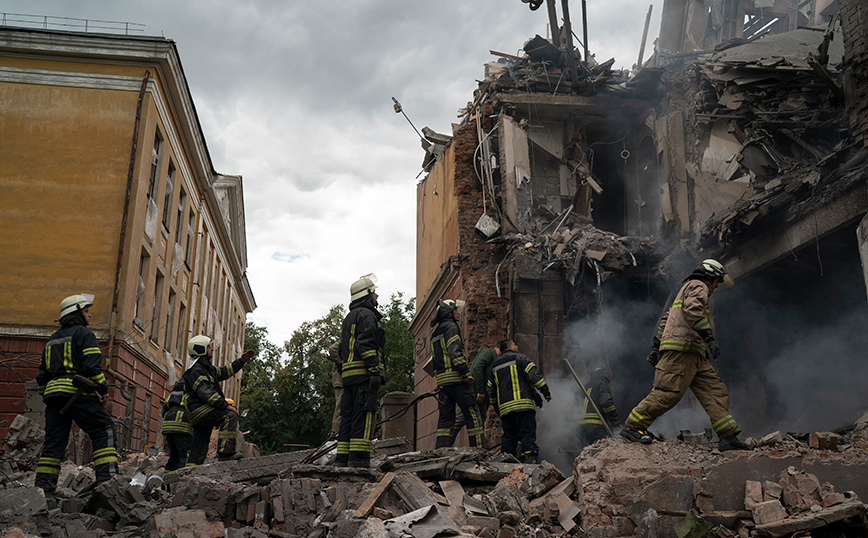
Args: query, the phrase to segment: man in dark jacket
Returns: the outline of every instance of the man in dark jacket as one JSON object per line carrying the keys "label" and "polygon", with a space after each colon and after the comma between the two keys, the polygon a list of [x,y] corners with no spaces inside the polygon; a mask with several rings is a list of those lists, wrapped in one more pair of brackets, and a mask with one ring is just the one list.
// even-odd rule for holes
{"label": "man in dark jacket", "polygon": [[212,429],[217,427],[219,431],[217,453],[218,461],[224,461],[241,459],[243,455],[235,451],[238,425],[238,410],[227,402],[219,383],[235,375],[256,353],[252,350],[246,351],[229,365],[217,368],[212,364],[213,350],[211,337],[203,335],[196,335],[188,341],[188,354],[196,361],[183,376],[184,390],[183,402],[193,429],[192,446],[185,466],[201,465],[206,457]]}
{"label": "man in dark jacket", "polygon": [[687,277],[669,309],[661,317],[648,359],[655,367],[655,376],[652,390],[629,414],[621,435],[632,441],[647,444],[653,441],[647,430],[655,420],[677,404],[689,387],[710,418],[712,427],[719,436],[719,450],[748,449],[747,445],[736,436],[742,431],[729,413],[729,395],[726,387],[709,361],[719,356],[720,348],[715,338],[710,319],[710,297],[715,290],[729,288],[734,284],[721,263],[712,259],[706,259]]}
{"label": "man in dark jacket", "polygon": [[[618,422],[618,417],[611,392],[611,376],[604,368],[600,367],[592,371],[587,388],[589,395],[603,416],[610,428],[614,429]],[[601,439],[605,438],[608,434],[603,422],[586,397],[584,401],[582,413],[579,422],[579,435],[582,446],[590,445]]]}
{"label": "man in dark jacket", "polygon": [[451,447],[458,432],[455,430],[457,405],[463,415],[471,447],[485,447],[481,414],[476,404],[472,386],[473,380],[465,357],[460,331],[455,318],[455,312],[459,305],[455,300],[441,300],[434,318],[431,322],[432,327],[437,326],[431,334],[432,362],[439,390],[437,395],[439,415],[435,447]]}
{"label": "man in dark jacket", "polygon": [[501,354],[492,366],[491,376],[488,383],[489,396],[496,411],[501,417],[503,433],[501,448],[501,453],[516,454],[517,444],[521,443],[522,450],[519,459],[526,463],[539,463],[539,449],[536,443],[536,421],[534,404],[542,407],[542,401],[536,391],[540,391],[547,401],[551,401],[551,393],[544,379],[539,373],[535,364],[525,355],[518,353],[518,348],[513,341],[506,339],[497,344]]}
{"label": "man in dark jacket", "polygon": [[[115,444],[115,432],[112,419],[101,404],[100,397],[107,394],[108,388],[101,366],[101,353],[95,336],[87,327],[91,318],[92,296],[74,295],[63,299],[60,308],[60,320],[61,328],[50,337],[45,347],[36,377],[38,389],[45,403],[45,439],[41,456],[38,463],[35,484],[49,496],[55,493],[62,459],[66,450],[72,421],[90,436],[93,448],[93,460],[97,483],[109,480],[111,476],[118,473],[118,457]],[[80,382],[74,382],[74,376],[81,376],[96,384],[96,389],[84,388]]]}
{"label": "man in dark jacket", "polygon": [[343,321],[340,344],[341,372],[343,390],[338,438],[336,466],[369,467],[372,440],[376,423],[377,393],[384,380],[383,350],[385,343],[385,333],[378,323],[382,316],[377,310],[377,296],[373,274],[359,279],[350,286],[351,300],[348,313]]}
{"label": "man in dark jacket", "polygon": [[484,348],[477,353],[470,367],[471,374],[473,378],[473,386],[476,397],[477,405],[479,409],[483,427],[484,427],[486,416],[490,402],[487,393],[487,383],[490,376],[492,365],[496,360],[501,352],[496,348]]}
{"label": "man in dark jacket", "polygon": [[161,411],[163,419],[162,430],[165,440],[165,445],[170,457],[165,466],[165,471],[170,472],[185,466],[188,454],[192,445],[192,439],[193,429],[187,417],[187,412],[183,405],[184,383],[183,379],[177,382],[168,396],[163,403]]}

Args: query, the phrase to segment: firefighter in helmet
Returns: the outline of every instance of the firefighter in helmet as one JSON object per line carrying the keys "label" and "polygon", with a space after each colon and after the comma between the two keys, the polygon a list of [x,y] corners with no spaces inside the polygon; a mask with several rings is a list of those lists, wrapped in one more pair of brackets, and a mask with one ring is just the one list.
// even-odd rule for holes
{"label": "firefighter in helmet", "polygon": [[385,379],[384,360],[385,333],[380,324],[381,315],[377,308],[376,278],[372,273],[359,279],[350,286],[351,300],[347,316],[343,319],[339,352],[340,356],[343,391],[341,402],[341,414],[338,432],[337,458],[335,464],[344,467],[369,467],[372,441],[376,422],[377,394]]}
{"label": "firefighter in helmet", "polygon": [[[38,463],[35,485],[43,489],[47,495],[55,495],[62,459],[66,449],[73,420],[89,436],[93,447],[93,460],[97,483],[109,480],[111,476],[118,473],[118,457],[115,444],[116,437],[112,419],[102,405],[100,397],[107,394],[108,388],[101,366],[102,355],[95,336],[87,327],[91,319],[92,296],[72,295],[62,300],[60,307],[60,329],[53,333],[46,344],[36,377],[39,392],[45,403],[46,434],[42,453]],[[95,388],[85,387],[76,377],[88,378]]]}
{"label": "firefighter in helmet", "polygon": [[219,461],[237,460],[244,456],[236,451],[236,435],[239,417],[237,409],[225,397],[219,383],[234,376],[256,353],[252,350],[246,350],[241,357],[222,367],[215,367],[212,362],[214,348],[210,337],[203,335],[197,335],[188,340],[188,353],[194,362],[183,376],[184,390],[183,403],[187,411],[187,416],[193,429],[192,445],[185,466],[201,465],[206,457],[212,429],[218,428],[218,438],[217,455]]}
{"label": "firefighter in helmet", "polygon": [[653,438],[647,431],[653,421],[677,404],[689,387],[710,418],[712,427],[719,436],[719,450],[748,449],[747,445],[736,437],[742,431],[729,413],[729,396],[727,388],[709,361],[719,357],[720,348],[716,340],[710,318],[710,296],[717,289],[725,289],[733,286],[733,281],[720,262],[707,258],[686,278],[669,309],[661,317],[648,359],[655,367],[655,376],[652,391],[630,412],[621,435],[629,440],[646,444],[651,443]]}

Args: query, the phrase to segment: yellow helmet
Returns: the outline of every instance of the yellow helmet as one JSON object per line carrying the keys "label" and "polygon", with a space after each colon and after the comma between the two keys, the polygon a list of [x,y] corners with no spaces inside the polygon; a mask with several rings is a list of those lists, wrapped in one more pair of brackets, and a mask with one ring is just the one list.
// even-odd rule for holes
{"label": "yellow helmet", "polygon": [[196,335],[189,340],[187,347],[189,355],[193,357],[200,357],[206,355],[207,347],[211,344],[212,340],[210,337],[203,335]]}
{"label": "yellow helmet", "polygon": [[233,406],[235,405],[235,403],[233,399],[229,398],[225,398],[225,402],[226,401],[228,405]]}

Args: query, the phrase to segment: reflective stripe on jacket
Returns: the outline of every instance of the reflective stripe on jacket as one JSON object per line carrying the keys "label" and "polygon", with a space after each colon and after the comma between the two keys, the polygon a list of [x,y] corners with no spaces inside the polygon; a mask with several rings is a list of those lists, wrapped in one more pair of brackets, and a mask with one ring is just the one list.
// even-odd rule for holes
{"label": "reflective stripe on jacket", "polygon": [[[614,403],[608,383],[599,378],[592,378],[587,387],[588,392],[591,398],[597,406],[607,422],[613,424],[618,422],[617,412]],[[603,426],[603,422],[590,404],[588,398],[583,398],[584,401],[582,415],[579,421],[580,425],[587,424]]]}
{"label": "reflective stripe on jacket", "polygon": [[525,355],[511,351],[503,352],[492,366],[491,375],[488,382],[488,391],[491,401],[501,416],[518,411],[536,410],[531,396],[534,389],[547,394],[549,390],[544,379],[539,373],[535,364]]}
{"label": "reflective stripe on jacket", "polygon": [[435,372],[438,386],[462,383],[470,371],[465,356],[459,327],[452,319],[446,318],[439,321],[431,336],[431,343],[433,359],[432,365]]}
{"label": "reflective stripe on jacket", "polygon": [[162,434],[179,434],[192,435],[193,431],[192,427],[187,417],[188,413],[183,406],[184,386],[183,379],[176,383],[169,395],[164,402],[161,409],[163,418]]}
{"label": "reflective stripe on jacket", "polygon": [[697,330],[711,331],[709,296],[710,288],[706,282],[700,279],[690,279],[682,286],[669,310],[665,312],[658,325],[658,332],[657,337],[661,340],[660,351],[671,350],[692,353],[704,358],[706,354],[705,342]]}
{"label": "reflective stripe on jacket", "polygon": [[350,311],[343,321],[341,334],[340,355],[342,365],[341,372],[343,386],[369,382],[371,374],[384,376],[383,349],[385,342],[385,334],[378,323],[382,315],[371,305],[369,296],[350,303]]}
{"label": "reflective stripe on jacket", "polygon": [[[45,397],[64,395],[74,396],[78,389],[73,385],[72,377],[77,374],[86,377],[99,384],[106,385],[106,380],[101,368],[101,353],[95,335],[83,325],[77,324],[62,327],[51,336],[45,347],[36,377],[39,393]],[[96,391],[82,391],[83,396],[96,396]]]}
{"label": "reflective stripe on jacket", "polygon": [[204,356],[199,358],[183,376],[184,388],[183,404],[188,413],[188,418],[191,424],[195,425],[212,411],[226,409],[228,406],[219,382],[229,378],[233,376],[242,369],[243,363],[240,359],[236,359],[229,365],[217,368]]}

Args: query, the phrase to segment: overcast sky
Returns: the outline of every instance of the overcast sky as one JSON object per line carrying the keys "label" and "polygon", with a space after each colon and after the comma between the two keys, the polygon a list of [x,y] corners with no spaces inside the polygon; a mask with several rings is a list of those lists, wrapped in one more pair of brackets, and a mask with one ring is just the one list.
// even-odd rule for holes
{"label": "overcast sky", "polygon": [[[301,323],[324,316],[333,304],[348,304],[350,284],[364,273],[377,273],[382,304],[396,291],[415,297],[415,190],[423,156],[418,137],[402,115],[393,112],[391,96],[398,98],[414,125],[449,134],[459,108],[466,105],[483,74],[483,63],[497,60],[488,50],[520,55],[523,43],[536,34],[547,35],[547,10],[532,11],[520,0],[324,0],[308,1],[150,0],[146,2],[119,0],[0,0],[0,12],[132,22],[144,25],[144,35],[160,35],[175,40],[216,171],[243,176],[248,246],[248,276],[259,308],[247,318],[268,329],[270,340],[281,345]],[[599,62],[615,57],[617,67],[631,67],[636,61],[649,1],[637,0],[588,0],[589,48]],[[659,31],[662,0],[655,1],[645,58]],[[575,33],[581,37],[581,2],[572,0],[569,5]]]}

